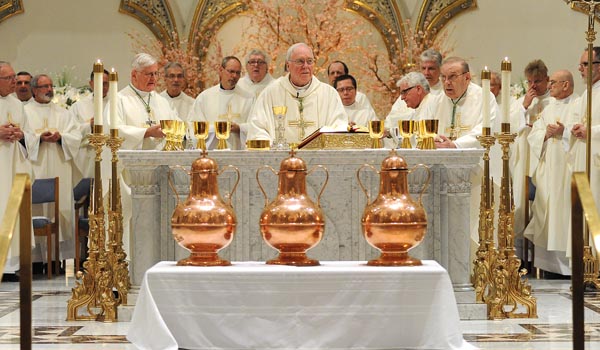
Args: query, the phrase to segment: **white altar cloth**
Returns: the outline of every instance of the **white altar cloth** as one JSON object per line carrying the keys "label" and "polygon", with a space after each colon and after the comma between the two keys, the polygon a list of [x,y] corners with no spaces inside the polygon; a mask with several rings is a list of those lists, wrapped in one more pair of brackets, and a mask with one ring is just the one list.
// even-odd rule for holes
{"label": "white altar cloth", "polygon": [[146,271],[133,315],[127,339],[141,349],[341,349],[474,349],[462,338],[456,302],[448,273],[436,261],[424,261],[421,267],[371,267],[355,261],[337,262],[324,262],[318,267],[271,266],[260,262],[238,262],[229,267],[179,267],[173,262],[161,262]]}

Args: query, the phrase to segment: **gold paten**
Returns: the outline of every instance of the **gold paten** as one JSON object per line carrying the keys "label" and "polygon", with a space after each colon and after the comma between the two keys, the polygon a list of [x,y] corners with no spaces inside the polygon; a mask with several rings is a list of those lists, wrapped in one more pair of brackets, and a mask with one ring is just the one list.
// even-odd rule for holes
{"label": "gold paten", "polygon": [[270,150],[270,140],[247,140],[246,143],[246,148],[249,150]]}
{"label": "gold paten", "polygon": [[[327,169],[321,165],[317,165],[307,172],[306,163],[300,158],[295,156],[295,150],[291,149],[290,156],[282,161],[278,174],[272,167],[265,165],[257,170],[256,176],[260,189],[265,197],[265,206],[260,218],[260,228],[263,238],[268,245],[279,251],[279,257],[268,261],[266,264],[302,266],[312,266],[319,265],[319,261],[307,257],[306,252],[317,245],[321,241],[324,230],[324,217],[320,205],[320,199],[327,183],[329,175]],[[306,194],[306,176],[317,168],[322,168],[326,174],[326,179],[318,196],[316,205]],[[270,203],[259,178],[260,171],[266,168],[279,176],[278,191],[276,198]]]}
{"label": "gold paten", "polygon": [[[431,175],[429,168],[421,163],[409,170],[404,159],[392,150],[382,163],[380,172],[371,165],[365,164],[357,170],[357,179],[369,202],[365,208],[361,222],[365,239],[372,246],[382,252],[379,258],[368,262],[368,265],[377,266],[417,266],[422,264],[420,260],[409,256],[407,251],[421,243],[427,230],[427,216],[422,204],[422,196],[428,186]],[[427,168],[428,176],[417,202],[412,201],[409,193],[407,175],[419,167]],[[360,178],[360,171],[364,168],[370,168],[380,175],[380,184],[379,195],[370,203],[370,197]]]}
{"label": "gold paten", "polygon": [[[229,261],[222,259],[218,256],[218,251],[228,246],[233,241],[237,222],[235,213],[231,202],[231,198],[238,184],[240,176],[238,168],[230,165],[224,167],[219,172],[218,165],[214,159],[207,157],[207,152],[203,151],[202,156],[192,163],[190,175],[190,188],[189,195],[184,203],[178,203],[171,218],[172,234],[177,243],[191,253],[189,257],[178,261],[177,266],[225,266],[232,265]],[[228,168],[234,169],[237,174],[237,179],[232,190],[231,194],[226,195],[227,203],[219,195],[217,177]],[[179,201],[179,196],[169,177],[169,182]]]}

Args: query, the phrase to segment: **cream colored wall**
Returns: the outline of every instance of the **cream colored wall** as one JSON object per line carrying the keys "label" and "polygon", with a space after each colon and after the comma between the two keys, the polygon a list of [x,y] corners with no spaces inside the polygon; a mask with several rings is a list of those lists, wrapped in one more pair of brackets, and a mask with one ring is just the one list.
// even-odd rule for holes
{"label": "cream colored wall", "polygon": [[[122,83],[128,82],[129,64],[133,54],[131,42],[126,33],[135,31],[150,35],[150,31],[142,24],[133,18],[118,12],[119,0],[54,0],[50,1],[24,0],[25,12],[0,23],[0,35],[3,39],[0,59],[10,61],[17,70],[28,70],[34,73],[56,73],[73,66],[76,85],[85,84],[93,61],[100,57],[108,68],[114,66],[119,72]],[[476,9],[460,15],[451,21],[445,30],[450,30],[449,44],[454,47],[454,53],[469,59],[473,72],[479,72],[485,64],[497,71],[502,57],[509,56],[513,64],[513,81],[522,77],[523,68],[532,58],[543,58],[551,71],[563,68],[571,70],[576,76],[577,90],[582,91],[583,85],[577,71],[578,58],[586,44],[584,32],[587,28],[587,18],[582,14],[574,12],[561,0],[478,0]],[[191,17],[194,0],[186,0],[172,6],[179,29],[186,28]],[[240,21],[235,21],[225,26],[221,36],[225,48],[233,48],[236,28],[240,28]],[[402,9],[412,12],[415,17],[420,6],[415,6],[415,0],[398,0]]]}
{"label": "cream colored wall", "polygon": [[134,18],[118,12],[120,0],[54,0],[50,1],[34,0],[23,0],[25,12],[10,18],[0,23],[0,35],[2,42],[0,60],[10,61],[16,71],[27,70],[33,74],[44,73],[57,73],[73,66],[74,86],[87,84],[94,60],[101,58],[106,68],[114,67],[119,72],[120,86],[124,86],[129,82],[130,62],[133,56],[131,42],[126,33],[135,31],[145,34],[151,35],[150,31],[142,24]]}

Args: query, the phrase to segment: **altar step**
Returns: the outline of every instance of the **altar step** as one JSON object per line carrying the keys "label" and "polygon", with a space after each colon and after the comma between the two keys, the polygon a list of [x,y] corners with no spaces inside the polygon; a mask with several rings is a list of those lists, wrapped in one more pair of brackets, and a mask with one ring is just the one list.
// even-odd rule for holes
{"label": "altar step", "polygon": [[487,308],[486,304],[482,303],[475,303],[475,291],[455,291],[455,296],[457,304],[460,320],[487,320]]}

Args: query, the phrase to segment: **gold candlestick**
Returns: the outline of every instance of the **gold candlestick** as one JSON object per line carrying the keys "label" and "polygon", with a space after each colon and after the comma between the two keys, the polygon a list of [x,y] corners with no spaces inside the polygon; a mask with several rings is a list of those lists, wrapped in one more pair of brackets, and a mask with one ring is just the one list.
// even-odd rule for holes
{"label": "gold candlestick", "polygon": [[[514,203],[512,189],[512,183],[509,170],[509,158],[510,144],[514,142],[517,134],[510,133],[510,123],[502,123],[502,133],[495,135],[502,148],[503,169],[501,183],[501,192],[499,208],[498,239],[498,251],[496,259],[492,263],[490,273],[491,289],[486,303],[488,307],[488,319],[517,318],[537,318],[537,299],[531,295],[531,287],[528,281],[521,278],[528,273],[526,269],[518,270],[522,261],[515,255],[514,238]],[[517,312],[524,307],[525,312]]]}

